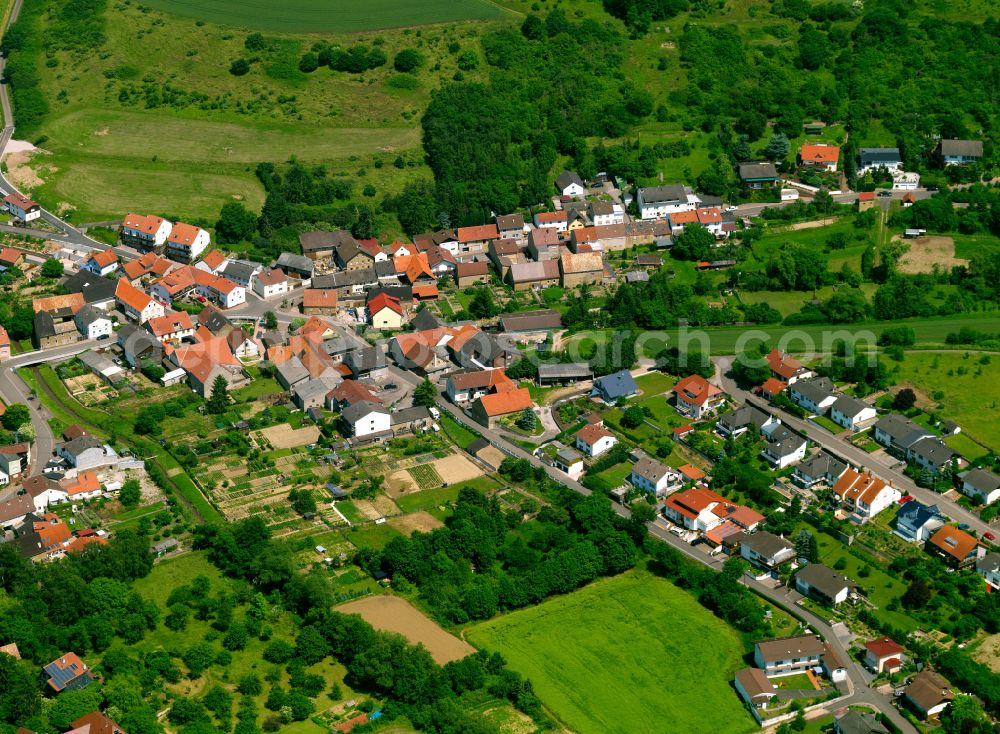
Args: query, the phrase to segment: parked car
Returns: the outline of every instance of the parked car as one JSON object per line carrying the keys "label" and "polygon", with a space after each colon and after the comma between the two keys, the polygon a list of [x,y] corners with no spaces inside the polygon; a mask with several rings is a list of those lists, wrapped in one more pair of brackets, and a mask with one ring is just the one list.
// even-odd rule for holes
{"label": "parked car", "polygon": [[986,539],[991,541],[995,541],[996,539],[995,535],[991,532],[987,532],[982,536]]}
{"label": "parked car", "polygon": [[915,498],[911,495],[903,495],[898,501],[899,504],[905,504],[911,501]]}

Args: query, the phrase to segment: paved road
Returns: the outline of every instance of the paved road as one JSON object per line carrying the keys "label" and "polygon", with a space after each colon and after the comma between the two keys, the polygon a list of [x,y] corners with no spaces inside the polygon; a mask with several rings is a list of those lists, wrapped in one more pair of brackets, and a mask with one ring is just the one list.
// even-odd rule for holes
{"label": "paved road", "polygon": [[[774,589],[745,576],[742,583],[779,606],[793,608],[795,615],[824,637],[848,664],[849,688],[850,697],[838,705],[869,704],[886,713],[900,729],[908,734],[917,734],[917,730],[892,707],[890,699],[867,687],[867,680],[860,667],[850,656],[846,647],[827,623],[807,610],[794,605],[794,601],[799,597],[796,592],[786,588]],[[537,458],[509,441],[498,432],[487,428],[466,416],[439,394],[436,399],[439,408],[454,417],[456,421],[477,432],[494,446],[509,456],[526,459],[535,466],[543,468],[552,479],[584,495],[590,495],[591,491],[562,472],[544,464]],[[717,571],[721,570],[725,559],[710,556],[673,535],[666,527],[655,521],[647,525],[650,534],[687,556]],[[417,385],[423,380],[411,372],[390,365],[389,370],[395,380]],[[614,503],[614,511],[623,518],[632,516],[627,507]]]}
{"label": "paved road", "polygon": [[79,353],[99,343],[89,340],[60,347],[17,355],[0,365],[0,395],[6,404],[19,403],[27,405],[30,412],[32,426],[36,435],[34,454],[31,471],[32,476],[41,474],[45,464],[54,452],[56,438],[48,422],[49,412],[35,399],[29,399],[29,388],[14,369],[52,361],[58,361]]}
{"label": "paved road", "polygon": [[780,412],[782,422],[805,435],[813,442],[828,450],[845,458],[854,465],[871,471],[882,478],[889,481],[904,494],[909,494],[925,504],[937,504],[946,515],[959,522],[967,523],[980,534],[996,530],[977,516],[946,497],[930,489],[919,487],[901,471],[900,461],[882,451],[871,454],[811,423],[800,419],[776,408],[767,401],[739,388],[727,374],[732,363],[732,356],[714,359],[720,370],[722,387],[738,402],[749,403],[773,412]]}

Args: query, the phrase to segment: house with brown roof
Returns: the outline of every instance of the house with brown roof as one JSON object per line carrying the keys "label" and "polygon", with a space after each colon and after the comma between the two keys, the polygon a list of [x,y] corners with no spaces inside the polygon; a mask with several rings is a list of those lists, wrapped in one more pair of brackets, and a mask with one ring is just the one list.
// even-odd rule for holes
{"label": "house with brown roof", "polygon": [[864,664],[870,670],[878,674],[882,673],[893,674],[900,670],[905,659],[904,648],[889,637],[882,637],[871,640],[865,644],[865,651]]}
{"label": "house with brown roof", "polygon": [[725,393],[700,375],[694,374],[677,381],[674,390],[677,411],[682,415],[698,420],[717,411],[725,401]]}
{"label": "house with brown roof", "polygon": [[869,473],[864,473],[848,468],[833,485],[833,493],[839,498],[842,505],[850,514],[850,519],[860,523],[866,522],[897,502],[902,496],[898,489]]}
{"label": "house with brown roof", "polygon": [[496,223],[500,239],[522,242],[525,235],[525,223],[522,214],[516,214],[500,215],[496,217]]}
{"label": "house with brown roof", "polygon": [[337,311],[338,295],[336,289],[321,289],[309,288],[304,290],[302,306],[304,315],[335,315]]}
{"label": "house with brown roof", "polygon": [[789,385],[793,384],[799,380],[815,377],[816,373],[784,352],[774,349],[767,356],[767,362],[773,377]]}
{"label": "house with brown roof", "polygon": [[566,246],[560,235],[556,230],[549,228],[532,228],[528,235],[527,255],[537,261],[555,259],[559,256]]}
{"label": "house with brown roof", "polygon": [[473,286],[477,284],[488,284],[490,279],[489,263],[485,261],[471,261],[458,263],[455,270],[455,275],[457,286],[461,289]]}
{"label": "house with brown roof", "polygon": [[558,262],[561,276],[561,286],[566,287],[573,287],[586,283],[601,283],[605,273],[603,260],[601,252],[590,252],[588,253],[566,253],[561,255]]}
{"label": "house with brown roof", "polygon": [[277,268],[273,268],[269,270],[264,270],[257,275],[253,282],[252,289],[257,295],[266,300],[282,296],[288,293],[290,289],[288,277],[283,271]]}
{"label": "house with brown roof", "polygon": [[18,267],[24,255],[23,251],[8,247],[0,247],[0,273],[8,269]]}
{"label": "house with brown roof", "polygon": [[801,167],[830,172],[836,172],[841,148],[837,146],[825,144],[804,144],[801,148],[798,155],[798,163]]}
{"label": "house with brown roof", "polygon": [[964,568],[974,565],[978,559],[985,555],[985,549],[974,536],[954,526],[945,525],[930,537],[924,547],[930,554],[940,557],[946,564],[955,569]]}
{"label": "house with brown roof", "polygon": [[165,350],[166,358],[178,368],[185,370],[188,376],[188,381],[193,390],[206,399],[210,397],[214,382],[220,376],[224,378],[228,390],[236,389],[247,383],[249,379],[243,371],[241,362],[233,353],[226,338],[213,337],[192,345],[186,345],[175,349],[168,345]]}
{"label": "house with brown roof", "polygon": [[615,435],[601,425],[590,423],[579,430],[575,437],[575,444],[576,448],[591,458],[596,458],[612,448],[619,441]]}
{"label": "house with brown roof", "polygon": [[173,226],[171,222],[161,217],[140,215],[129,213],[124,218],[120,228],[120,239],[123,244],[146,252],[153,251],[161,254]]}
{"label": "house with brown roof", "polygon": [[529,390],[525,388],[514,388],[514,389],[482,395],[473,402],[470,411],[472,417],[482,425],[490,429],[495,428],[500,419],[520,413],[524,410],[533,408],[533,403]]}
{"label": "house with brown roof", "polygon": [[165,312],[163,304],[152,298],[143,291],[135,287],[127,280],[123,278],[118,281],[115,293],[115,297],[119,308],[126,317],[135,322],[142,324],[152,318],[162,317]]}
{"label": "house with brown roof", "polygon": [[0,362],[10,359],[11,355],[11,344],[9,335],[5,328],[0,324]]}
{"label": "house with brown roof", "polygon": [[495,223],[477,226],[461,227],[456,231],[457,249],[455,254],[459,261],[467,261],[486,250],[489,242],[499,237],[499,232]]}
{"label": "house with brown roof", "polygon": [[34,321],[33,342],[40,348],[52,347],[76,342],[83,338],[75,318],[77,313],[86,307],[84,296],[80,293],[74,293],[32,299],[32,306],[34,313]]}
{"label": "house with brown roof", "polygon": [[183,311],[167,313],[163,316],[150,319],[144,324],[146,328],[159,342],[178,342],[185,338],[193,338],[195,334],[195,327],[189,314]]}
{"label": "house with brown roof", "polygon": [[745,703],[755,709],[765,710],[769,704],[776,699],[777,688],[768,678],[765,672],[759,668],[745,668],[737,671],[735,675],[734,686]]}
{"label": "house with brown roof", "polygon": [[955,695],[951,688],[951,683],[941,675],[929,669],[925,669],[912,677],[904,691],[903,698],[921,720],[936,718],[954,700]]}
{"label": "house with brown roof", "polygon": [[825,650],[822,642],[814,635],[806,635],[796,636],[756,642],[754,646],[754,661],[767,675],[776,676],[803,672],[811,668],[819,666]]}
{"label": "house with brown roof", "polygon": [[508,378],[502,369],[467,369],[450,373],[446,381],[446,394],[451,402],[457,405],[463,406],[491,393],[508,391],[517,388],[516,384]]}
{"label": "house with brown roof", "polygon": [[43,670],[48,679],[48,683],[52,690],[58,693],[67,690],[81,690],[93,682],[93,676],[89,668],[79,657],[76,653],[68,652],[44,666]]}
{"label": "house with brown roof", "polygon": [[71,722],[72,729],[65,734],[127,734],[117,723],[98,711],[94,711]]}
{"label": "house with brown roof", "polygon": [[371,403],[380,404],[384,403],[373,387],[365,383],[352,379],[346,379],[326,394],[326,405],[329,410],[341,411],[353,404],[366,401]]}

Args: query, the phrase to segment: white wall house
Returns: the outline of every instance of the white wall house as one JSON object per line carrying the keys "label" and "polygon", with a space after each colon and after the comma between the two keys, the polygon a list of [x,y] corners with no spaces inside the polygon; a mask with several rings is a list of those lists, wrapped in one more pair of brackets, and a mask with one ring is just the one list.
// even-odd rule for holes
{"label": "white wall house", "polygon": [[109,337],[113,332],[113,324],[110,318],[103,312],[90,306],[86,306],[79,311],[74,318],[78,329],[82,335],[89,339],[96,339],[102,337]]}
{"label": "white wall house", "polygon": [[150,319],[163,316],[165,311],[163,304],[155,300],[145,293],[133,286],[125,278],[118,281],[115,295],[118,306],[129,319],[143,324]]}
{"label": "white wall house", "polygon": [[259,296],[265,300],[278,297],[287,294],[289,289],[287,276],[281,271],[277,269],[261,272],[254,280],[253,285],[253,291]]}
{"label": "white wall house", "polygon": [[41,206],[29,198],[18,193],[10,193],[4,199],[4,204],[3,209],[12,215],[14,219],[26,224],[41,217]]}
{"label": "white wall house", "polygon": [[120,231],[121,239],[125,244],[138,246],[144,249],[156,249],[164,246],[173,226],[171,222],[160,217],[152,216],[146,216],[130,213],[124,218]]}
{"label": "white wall house", "polygon": [[187,263],[194,262],[210,244],[210,238],[207,231],[199,227],[180,222],[173,225],[166,241],[166,251],[168,255],[172,259]]}
{"label": "white wall house", "polygon": [[962,489],[963,493],[987,505],[1000,498],[1000,477],[992,472],[984,469],[974,469],[965,473],[962,478],[963,482]]}
{"label": "white wall house", "polygon": [[342,417],[354,437],[358,438],[389,431],[391,427],[391,415],[383,406],[366,401],[362,401],[349,407],[342,412]]}
{"label": "white wall house", "polygon": [[661,497],[683,486],[682,475],[662,463],[648,457],[643,457],[636,462],[630,475],[630,482],[637,488],[645,492]]}
{"label": "white wall house", "polygon": [[697,197],[689,196],[682,185],[639,188],[637,202],[640,218],[644,220],[665,219],[671,214],[686,211],[694,211],[697,204]]}
{"label": "white wall house", "polygon": [[860,400],[847,396],[839,396],[830,407],[830,417],[832,421],[845,428],[856,431],[869,422],[875,419],[877,415],[876,408]]}
{"label": "white wall house", "polygon": [[118,269],[118,260],[117,256],[111,249],[93,254],[80,268],[102,277],[112,274]]}
{"label": "white wall house", "polygon": [[609,450],[618,443],[618,438],[601,426],[593,425],[587,425],[576,434],[575,447],[591,458],[599,456]]}

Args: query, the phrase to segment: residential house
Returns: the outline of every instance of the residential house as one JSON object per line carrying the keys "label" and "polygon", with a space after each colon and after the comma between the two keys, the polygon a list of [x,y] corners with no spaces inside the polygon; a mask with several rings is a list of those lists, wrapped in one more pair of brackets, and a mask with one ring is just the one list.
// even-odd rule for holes
{"label": "residential house", "polygon": [[777,171],[773,163],[743,163],[738,166],[738,175],[743,187],[751,189],[760,189],[770,187],[776,184],[778,180]]}
{"label": "residential house", "polygon": [[562,196],[573,198],[579,198],[586,195],[587,189],[585,184],[578,174],[572,171],[563,171],[556,179],[556,187]]}
{"label": "residential house", "polygon": [[371,251],[362,247],[346,229],[337,233],[338,243],[334,252],[334,259],[338,268],[347,271],[369,269],[374,269],[375,257]]}
{"label": "residential house", "polygon": [[243,371],[241,363],[232,352],[226,338],[214,337],[193,344],[174,348],[168,345],[164,348],[168,362],[187,372],[188,382],[192,389],[206,399],[210,397],[216,380],[221,377],[225,380],[227,391],[239,388],[250,380]]}
{"label": "residential house", "polygon": [[879,721],[874,714],[866,711],[851,710],[834,720],[834,734],[889,734],[888,730]]}
{"label": "residential house", "polygon": [[1000,553],[995,552],[991,552],[976,561],[976,570],[979,575],[982,576],[991,591],[996,591],[1000,590]]}
{"label": "residential house", "polygon": [[468,369],[450,373],[447,379],[445,392],[450,401],[457,405],[466,405],[483,396],[495,392],[501,392],[513,389],[517,386],[501,369]]}
{"label": "residential house", "polygon": [[543,310],[506,314],[500,317],[500,323],[502,331],[509,334],[544,333],[562,328],[561,315],[559,311],[554,309]]}
{"label": "residential house", "polygon": [[931,536],[925,545],[925,549],[931,554],[939,557],[950,567],[958,569],[970,566],[985,555],[985,549],[974,536],[954,526],[944,525]]}
{"label": "residential house", "polygon": [[380,293],[368,302],[367,308],[371,325],[375,328],[384,331],[401,329],[403,324],[403,309],[400,303],[399,299]]}
{"label": "residential house", "polygon": [[111,249],[96,252],[89,257],[81,267],[82,269],[102,277],[109,275],[118,270],[118,255]]}
{"label": "residential house", "polygon": [[890,172],[902,170],[902,159],[898,148],[860,148],[859,153],[859,166],[857,172],[857,176],[863,176],[869,172],[884,167]]}
{"label": "residential house", "polygon": [[917,441],[934,436],[931,431],[898,414],[889,414],[882,417],[874,424],[872,434],[875,441],[888,449],[895,455],[905,458],[907,452]]}
{"label": "residential house", "polygon": [[613,404],[638,394],[639,388],[631,374],[627,369],[595,379],[590,394],[592,398],[597,397],[607,404]]}
{"label": "residential house", "polygon": [[456,282],[459,289],[467,288],[479,284],[488,284],[490,279],[489,263],[485,261],[471,261],[457,264],[455,271]]}
{"label": "residential house", "polygon": [[479,226],[461,227],[457,230],[457,248],[456,257],[463,262],[474,258],[476,254],[483,252],[487,249],[489,242],[500,237],[496,224],[488,224]]}
{"label": "residential house", "polygon": [[637,194],[637,204],[641,220],[656,220],[665,219],[675,213],[686,211],[692,211],[696,208],[697,197],[689,196],[683,185],[668,185],[655,187],[639,188]]}
{"label": "residential house", "polygon": [[728,413],[722,414],[716,423],[716,429],[725,437],[735,439],[752,428],[758,433],[781,422],[778,418],[752,405],[745,405]]}
{"label": "residential house", "polygon": [[289,283],[287,275],[281,270],[274,268],[262,272],[254,279],[253,290],[257,295],[266,300],[282,296],[288,293],[289,289]]}
{"label": "residential house", "polygon": [[107,313],[90,305],[86,305],[77,312],[74,318],[77,327],[82,336],[87,339],[94,339],[109,338],[113,332],[113,324]]}
{"label": "residential house", "polygon": [[298,356],[292,356],[274,365],[275,367],[275,376],[278,383],[287,390],[291,390],[298,384],[302,383],[310,378],[310,374]]}
{"label": "residential house", "polygon": [[906,456],[907,460],[914,462],[918,465],[935,473],[939,473],[955,462],[959,467],[966,463],[958,453],[945,444],[937,437],[925,437],[918,440],[907,449]]}
{"label": "residential house", "polygon": [[843,505],[851,514],[851,519],[860,523],[866,522],[890,506],[894,505],[902,496],[900,492],[889,484],[869,473],[861,473],[850,468],[837,480],[832,489]]}
{"label": "residential house", "polygon": [[1000,476],[985,469],[977,468],[966,472],[961,475],[962,482],[961,491],[968,496],[985,505],[989,505],[1000,497]]}
{"label": "residential house", "polygon": [[[137,259],[126,262],[122,265],[119,277],[125,276],[134,286],[145,278],[161,278],[179,265],[174,262],[160,256],[150,250]],[[212,251],[209,255],[217,255],[220,263],[224,261],[224,257],[220,251]],[[206,269],[202,264],[208,259],[208,255],[197,266]]]}
{"label": "residential house", "polygon": [[718,494],[703,486],[695,486],[688,489],[675,492],[666,498],[663,509],[664,516],[673,523],[686,529],[704,533],[723,523],[725,508],[731,504]]}
{"label": "residential house", "polygon": [[253,339],[251,335],[241,329],[232,329],[225,338],[228,345],[233,354],[238,358],[255,358],[259,356],[260,352],[257,342]]}
{"label": "residential house", "polygon": [[56,454],[68,461],[70,465],[80,471],[116,464],[119,458],[115,451],[108,445],[89,435],[85,435],[56,445],[55,450]]}
{"label": "residential house", "polygon": [[93,373],[110,384],[114,385],[124,380],[126,376],[124,370],[107,356],[91,350],[87,350],[78,354],[78,359]]}
{"label": "residential house", "polygon": [[939,529],[945,524],[946,519],[936,504],[925,505],[915,500],[911,500],[902,505],[897,512],[895,534],[910,542],[924,543]]}
{"label": "residential house", "polygon": [[333,315],[337,314],[338,295],[337,291],[333,289],[322,289],[308,288],[303,291],[302,309],[304,315]]}
{"label": "residential house", "polygon": [[596,458],[609,450],[618,443],[617,437],[601,425],[589,424],[579,430],[575,437],[575,447],[591,458]]}
{"label": "residential house", "polygon": [[553,259],[524,263],[515,263],[511,265],[506,277],[507,282],[517,291],[554,286],[560,284],[560,259]]}
{"label": "residential house", "polygon": [[0,362],[10,359],[11,355],[10,336],[4,327],[0,324]]}
{"label": "residential house", "polygon": [[[18,443],[0,446],[0,486],[19,481],[29,472],[31,463],[31,443],[27,442]],[[45,510],[44,504],[38,511]],[[25,480],[26,483],[31,480]]]}
{"label": "residential house", "polygon": [[24,256],[23,251],[8,247],[0,247],[0,272],[4,272],[10,269],[19,267]]}
{"label": "residential house", "polygon": [[792,477],[801,487],[810,488],[822,482],[832,486],[846,471],[848,467],[846,463],[826,452],[820,452],[809,459],[801,462],[796,467]]}
{"label": "residential house", "polygon": [[904,658],[904,648],[889,637],[881,637],[870,641],[865,644],[864,664],[871,671],[878,674],[893,674],[901,670]]}
{"label": "residential house", "polygon": [[549,457],[545,454],[541,455],[542,461],[551,462],[550,465],[565,473],[571,478],[575,480],[582,475],[584,468],[583,458],[579,452],[572,448],[564,447],[555,452],[554,456]]}
{"label": "residential house", "polygon": [[159,342],[179,342],[186,338],[193,339],[195,335],[195,327],[190,315],[186,312],[168,312],[163,316],[151,319],[146,322],[145,327]]}
{"label": "residential house", "polygon": [[843,657],[839,654],[829,642],[824,643],[825,652],[821,659],[821,666],[824,672],[830,680],[836,683],[846,681],[848,677],[847,664]]}
{"label": "residential house", "polygon": [[558,232],[550,228],[532,228],[528,234],[527,254],[536,261],[557,259],[565,245]]}
{"label": "residential house", "polygon": [[166,249],[165,253],[169,258],[178,262],[189,264],[195,261],[210,244],[210,238],[207,231],[199,227],[178,221],[172,227],[166,241]]}
{"label": "residential house", "polygon": [[[754,646],[754,660],[757,666],[769,676],[778,676],[801,673],[812,668],[820,666],[821,658],[825,651],[823,643],[813,634],[790,637],[756,642]],[[763,534],[758,532],[754,537]]]}
{"label": "residential house", "polygon": [[74,652],[68,652],[43,667],[44,673],[47,677],[48,684],[54,692],[59,693],[68,690],[79,690],[87,687],[93,680],[93,676],[88,666]]}
{"label": "residential house", "polygon": [[117,342],[123,351],[123,355],[132,369],[140,369],[145,363],[159,364],[163,357],[163,346],[156,338],[143,328],[132,324],[124,324],[117,333]]}
{"label": "residential house", "polygon": [[840,147],[826,144],[805,144],[801,147],[798,157],[798,162],[801,167],[830,172],[836,172],[840,153]]}
{"label": "residential house", "polygon": [[707,415],[715,413],[724,402],[725,394],[722,390],[708,382],[704,377],[696,374],[683,378],[677,382],[674,388],[677,411],[681,414],[696,420],[700,420]]}
{"label": "residential house", "polygon": [[536,229],[551,229],[558,233],[562,233],[567,231],[569,227],[569,213],[565,210],[557,211],[545,211],[536,213],[533,217],[533,222]]}
{"label": "residential house", "polygon": [[769,679],[764,671],[759,668],[745,668],[739,670],[735,673],[734,686],[740,696],[746,704],[755,709],[766,710],[768,704],[777,699],[777,688]]}
{"label": "residential house", "polygon": [[713,207],[708,208],[699,208],[695,210],[670,213],[669,218],[672,234],[677,235],[684,231],[685,227],[692,224],[701,226],[717,238],[724,237],[722,213],[720,209]]}
{"label": "residential house", "polygon": [[119,308],[126,317],[141,324],[152,318],[162,317],[164,313],[164,305],[131,284],[128,280],[123,278],[118,281],[115,293],[115,297]]}
{"label": "residential house", "polygon": [[[428,248],[432,245],[440,247],[454,256],[458,254],[459,250],[459,242],[456,230],[442,229],[437,231],[415,235],[412,240],[418,248]],[[400,254],[412,254],[412,251],[406,246],[399,243],[393,243],[389,249],[391,255],[396,256]],[[407,252],[398,252],[400,248],[405,249]]]}
{"label": "residential house", "polygon": [[785,353],[774,348],[767,356],[767,362],[773,377],[789,385],[793,384],[798,381],[814,377],[817,373]]}
{"label": "residential house", "polygon": [[840,395],[830,406],[830,419],[839,425],[855,432],[867,427],[877,416],[876,408],[863,401],[846,395]]}
{"label": "residential house", "polygon": [[741,556],[760,570],[771,573],[784,563],[793,560],[795,556],[795,549],[792,543],[783,538],[765,531],[761,531],[748,536],[741,541],[740,548]]}
{"label": "residential house", "polygon": [[789,386],[788,393],[790,399],[808,412],[819,415],[824,415],[837,399],[838,395],[832,382],[826,376],[817,378],[797,380],[794,384]]}
{"label": "residential house", "polygon": [[929,669],[925,669],[913,676],[905,688],[903,694],[904,701],[909,705],[920,719],[937,718],[956,696],[951,689],[951,683],[941,675]]}
{"label": "residential house", "polygon": [[123,244],[145,252],[162,252],[173,225],[169,221],[157,216],[146,216],[129,213],[123,220],[120,230],[120,238]]}
{"label": "residential house", "polygon": [[63,280],[61,285],[67,293],[82,295],[86,305],[91,305],[106,312],[114,307],[115,301],[116,281],[95,275],[88,271],[82,270]]}
{"label": "residential house", "polygon": [[380,346],[374,345],[369,347],[365,347],[351,351],[343,358],[343,364],[349,371],[353,379],[367,378],[377,384],[382,383],[388,377],[388,365],[385,350]]}
{"label": "residential house", "polygon": [[470,409],[471,417],[484,426],[491,429],[496,427],[497,423],[501,418],[518,414],[533,407],[533,403],[529,390],[525,388],[515,388],[513,389],[484,395],[474,400]]}
{"label": "residential house", "polygon": [[40,218],[42,213],[40,205],[24,195],[17,192],[13,192],[5,196],[4,200],[3,210],[9,213],[15,221],[25,225]]}
{"label": "residential house", "polygon": [[217,249],[212,249],[203,255],[203,256],[195,265],[195,267],[211,274],[216,275],[221,275],[225,268],[228,262],[224,253]]}
{"label": "residential house", "polygon": [[623,225],[625,222],[625,212],[623,206],[616,203],[604,201],[593,201],[588,203],[588,215],[594,227],[607,227],[615,225]]}
{"label": "residential house", "polygon": [[391,420],[389,411],[381,404],[367,401],[362,401],[345,408],[342,412],[341,417],[350,435],[359,438],[369,437],[374,435],[383,434],[391,430]]}
{"label": "residential house", "polygon": [[58,484],[65,494],[65,501],[74,502],[92,499],[103,495],[103,489],[95,471],[91,470],[78,471],[76,476],[63,478]]}
{"label": "residential house", "polygon": [[945,166],[956,165],[965,165],[977,163],[983,158],[983,142],[978,140],[941,139],[935,152],[940,163]]}
{"label": "residential house", "polygon": [[807,440],[784,425],[776,424],[763,430],[767,442],[760,455],[777,469],[782,469],[800,461],[805,457],[807,446]]}
{"label": "residential house", "polygon": [[383,404],[382,398],[378,397],[374,388],[367,384],[351,379],[345,379],[326,394],[326,409],[341,411],[354,404],[365,401],[377,404]]}
{"label": "residential house", "polygon": [[222,267],[216,275],[231,281],[242,287],[245,291],[252,289],[258,275],[264,271],[263,266],[259,263],[250,261],[235,259],[227,259]]}
{"label": "residential house", "polygon": [[[65,734],[126,734],[119,725],[97,710],[71,722],[72,729]],[[174,547],[177,543],[174,539]],[[163,550],[158,554],[162,555]]]}
{"label": "residential house", "polygon": [[496,217],[496,222],[499,238],[503,240],[509,240],[522,241],[525,234],[525,224],[523,215],[514,213],[516,214],[501,215]]}
{"label": "residential house", "polygon": [[855,583],[843,575],[821,564],[811,563],[795,573],[795,586],[798,592],[827,606],[833,607],[847,600],[856,587]]}
{"label": "residential house", "polygon": [[645,492],[652,494],[657,498],[661,498],[683,486],[683,478],[680,473],[668,466],[646,455],[642,455],[634,464],[629,479],[633,486]]}

